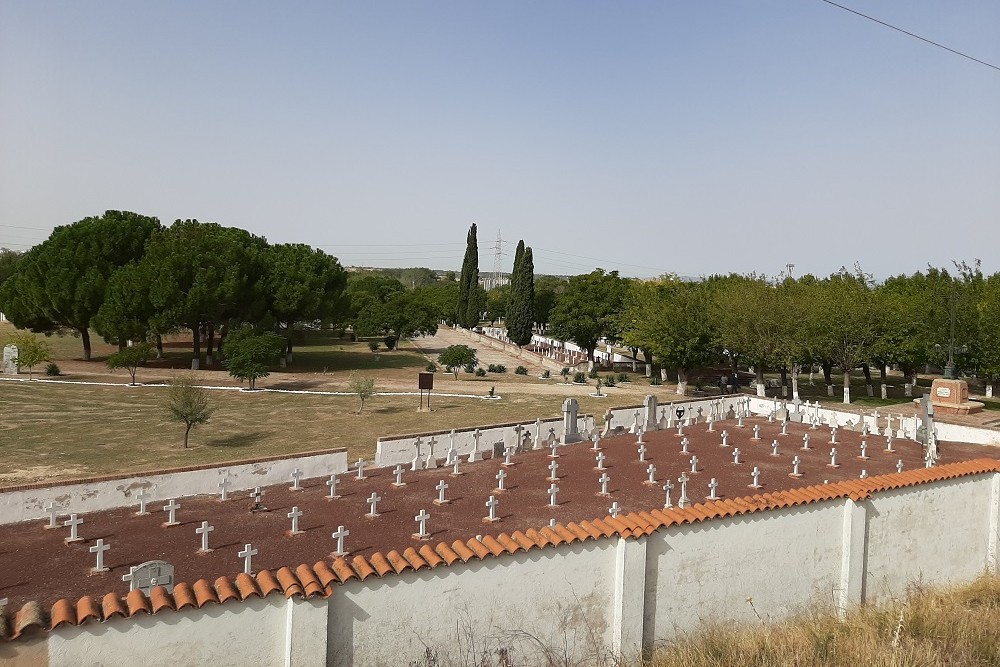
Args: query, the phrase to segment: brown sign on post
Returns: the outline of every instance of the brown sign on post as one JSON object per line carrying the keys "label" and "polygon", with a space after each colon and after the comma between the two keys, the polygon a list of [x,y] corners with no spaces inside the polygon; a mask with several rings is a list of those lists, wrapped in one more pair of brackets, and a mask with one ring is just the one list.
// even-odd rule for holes
{"label": "brown sign on post", "polygon": [[433,380],[434,374],[429,372],[419,372],[419,390],[433,390]]}

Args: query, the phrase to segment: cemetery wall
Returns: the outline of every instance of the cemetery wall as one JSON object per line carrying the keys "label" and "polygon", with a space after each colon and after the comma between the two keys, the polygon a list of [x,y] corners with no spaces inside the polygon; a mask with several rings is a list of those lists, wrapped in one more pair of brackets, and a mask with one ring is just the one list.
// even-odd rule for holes
{"label": "cemetery wall", "polygon": [[[872,493],[871,497],[842,497],[664,528],[644,537],[589,540],[414,571],[334,585],[329,599],[273,596],[194,609],[58,628],[48,634],[48,665],[133,664],[137,654],[148,664],[288,665],[292,666],[422,664],[428,649],[440,665],[475,664],[484,649],[508,648],[514,662],[576,664],[618,654],[628,658],[706,620],[756,623],[756,614],[773,621],[812,604],[844,610],[863,602],[901,594],[917,577],[928,586],[970,579],[986,569],[995,570],[1000,492],[1000,473],[989,472]],[[21,646],[35,661],[15,660],[10,663],[40,665],[36,644],[0,643],[2,651]]]}
{"label": "cemetery wall", "polygon": [[0,490],[0,525],[48,517],[43,508],[50,501],[60,508],[60,514],[92,512],[139,504],[134,495],[141,489],[147,489],[149,503],[190,496],[220,493],[218,483],[228,478],[231,492],[290,481],[290,474],[297,467],[303,472],[303,479],[323,477],[348,470],[347,451],[343,448],[304,454],[290,458],[278,456],[231,463],[221,467],[210,465],[142,473],[128,477],[100,477],[77,481],[7,487]]}

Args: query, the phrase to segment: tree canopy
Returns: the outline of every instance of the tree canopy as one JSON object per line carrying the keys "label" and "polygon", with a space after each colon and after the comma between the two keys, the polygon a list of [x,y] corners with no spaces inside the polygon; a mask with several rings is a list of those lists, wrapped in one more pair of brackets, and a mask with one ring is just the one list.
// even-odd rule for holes
{"label": "tree canopy", "polygon": [[576,344],[587,353],[588,359],[593,360],[593,353],[598,341],[604,338],[616,341],[619,337],[622,311],[628,282],[620,278],[617,271],[607,273],[601,268],[590,273],[571,277],[568,282],[565,293],[558,299],[551,313],[550,320],[551,335]]}

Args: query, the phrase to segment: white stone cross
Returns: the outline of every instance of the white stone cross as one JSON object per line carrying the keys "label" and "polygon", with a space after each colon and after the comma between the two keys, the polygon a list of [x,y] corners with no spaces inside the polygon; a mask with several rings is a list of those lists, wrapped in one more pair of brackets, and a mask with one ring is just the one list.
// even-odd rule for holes
{"label": "white stone cross", "polygon": [[779,444],[777,440],[773,440],[772,447],[772,453],[771,455],[776,457],[779,456]]}
{"label": "white stone cross", "polygon": [[837,463],[836,462],[836,455],[837,453],[836,448],[832,448],[830,453],[831,459],[831,463],[830,461],[829,467],[839,467]]}
{"label": "white stone cross", "polygon": [[498,518],[496,515],[496,509],[498,502],[495,496],[491,495],[485,505],[488,509],[489,513],[485,520],[490,522],[494,522],[498,520]]}
{"label": "white stone cross", "polygon": [[497,491],[505,491],[505,482],[507,475],[506,471],[504,469],[500,469],[495,478],[498,480]]}
{"label": "white stone cross", "polygon": [[793,462],[793,470],[791,474],[794,477],[800,477],[800,458],[796,455],[793,459],[792,464]]}
{"label": "white stone cross", "polygon": [[136,498],[139,502],[139,511],[135,514],[142,516],[149,514],[146,509],[146,502],[149,496],[148,492],[145,488],[141,488],[136,494]]}
{"label": "white stone cross", "polygon": [[332,538],[337,540],[337,544],[335,554],[341,556],[345,555],[347,553],[344,549],[344,539],[350,535],[350,531],[345,529],[344,525],[340,525],[336,531],[331,536]]}
{"label": "white stone cross", "polygon": [[707,430],[710,432],[714,432],[715,431],[714,426],[714,418],[710,417],[708,422],[708,426]]}
{"label": "white stone cross", "polygon": [[297,491],[302,490],[300,484],[300,480],[303,475],[302,471],[298,468],[295,468],[290,475],[293,481],[293,486],[292,484],[291,490]]}
{"label": "white stone cross", "polygon": [[515,450],[513,446],[509,445],[504,448],[504,460],[503,465],[508,466],[513,465],[512,457]]}
{"label": "white stone cross", "polygon": [[136,590],[134,575],[139,568],[136,566],[130,566],[129,571],[127,574],[122,575],[122,581],[130,583],[130,590]]}
{"label": "white stone cross", "polygon": [[741,413],[738,417],[737,423],[737,427],[741,429],[744,425],[743,422],[743,417]]}
{"label": "white stone cross", "polygon": [[377,511],[377,503],[381,501],[381,497],[378,496],[376,492],[373,491],[371,495],[367,500],[367,501],[370,506],[370,511],[366,516],[373,517],[378,517],[379,515]]}
{"label": "white stone cross", "polygon": [[609,509],[609,512],[613,518],[617,518],[618,514],[622,511],[617,501],[615,501]]}
{"label": "white stone cross", "polygon": [[228,489],[231,484],[227,476],[217,484],[220,490],[220,501],[224,502],[228,500]]}
{"label": "white stone cross", "polygon": [[440,480],[439,484],[435,488],[438,492],[438,496],[434,504],[440,505],[447,504],[448,502],[445,497],[445,491],[449,486],[444,480]]}
{"label": "white stone cross", "polygon": [[71,513],[69,519],[63,522],[63,525],[70,527],[70,536],[64,540],[67,542],[74,542],[81,541],[81,539],[78,535],[78,526],[82,524],[83,520],[79,518],[77,514]]}
{"label": "white stone cross", "polygon": [[608,485],[610,481],[610,478],[605,471],[598,480],[601,485],[601,495],[608,495]]}
{"label": "white stone cross", "polygon": [[782,422],[781,436],[782,435],[788,435],[788,423],[787,419]]}
{"label": "white stone cross", "polygon": [[831,428],[831,441],[830,439],[831,444],[835,444],[837,442],[836,438],[837,432],[837,427],[835,426]]}
{"label": "white stone cross", "polygon": [[647,450],[644,443],[639,445],[638,449],[639,459],[640,462],[644,462],[646,461],[645,457]]}
{"label": "white stone cross", "polygon": [[597,470],[601,471],[605,470],[604,466],[604,462],[606,458],[603,452],[599,452],[596,457],[597,466]]}
{"label": "white stone cross", "polygon": [[432,517],[422,508],[419,513],[413,519],[419,523],[419,531],[414,536],[420,539],[423,539],[429,536],[426,530],[426,523]]}
{"label": "white stone cross", "polygon": [[329,479],[327,480],[326,485],[331,488],[327,499],[333,499],[338,498],[336,491],[338,480],[336,474],[331,474]]}
{"label": "white stone cross", "polygon": [[662,488],[665,493],[665,500],[664,509],[668,509],[673,507],[673,504],[671,500],[671,492],[673,488],[673,484],[668,480],[667,481]]}
{"label": "white stone cross", "polygon": [[258,550],[253,548],[251,543],[246,543],[243,551],[238,552],[238,557],[243,558],[244,560],[244,573],[248,575],[252,573],[252,557],[258,554]]}
{"label": "white stone cross", "polygon": [[683,423],[679,421],[677,428],[677,435],[682,437],[683,433]]}
{"label": "white stone cross", "polygon": [[[478,452],[479,448],[480,440],[482,436],[480,429],[476,428],[473,433],[474,443],[473,456]],[[474,462],[475,460],[474,458],[469,461]]]}
{"label": "white stone cross", "polygon": [[901,473],[903,469],[903,460],[899,459],[896,466],[897,472],[897,473]]}
{"label": "white stone cross", "polygon": [[212,551],[209,547],[209,534],[216,529],[212,526],[211,526],[208,521],[203,521],[200,527],[195,529],[195,532],[201,536],[201,547],[200,552],[205,553]]}
{"label": "white stone cross", "polygon": [[681,450],[681,454],[688,454],[689,452],[689,442],[688,438],[684,437],[681,442],[682,449]]}
{"label": "white stone cross", "polygon": [[397,465],[393,472],[395,476],[396,481],[392,484],[397,487],[404,486],[406,483],[402,481],[404,469],[402,465]]}
{"label": "white stone cross", "polygon": [[299,519],[302,515],[302,511],[297,506],[293,506],[291,510],[287,515],[287,518],[291,519],[291,529],[290,533],[293,535],[297,535],[301,533],[299,529]]}
{"label": "white stone cross", "polygon": [[728,447],[728,432],[724,430],[722,433],[722,441],[721,446],[726,447]]}
{"label": "white stone cross", "polygon": [[868,476],[867,470],[863,468],[860,474],[860,479],[866,479]]}
{"label": "white stone cross", "polygon": [[809,435],[807,432],[803,437],[803,442],[802,449],[805,450],[811,449],[809,447]]}
{"label": "white stone cross", "polygon": [[540,418],[536,418],[535,427],[535,431],[533,441],[532,450],[540,450],[542,447],[542,436],[541,431],[542,427]]}
{"label": "white stone cross", "polygon": [[548,490],[550,497],[549,507],[555,507],[558,505],[557,500],[557,495],[559,491],[559,487],[554,483],[552,483]]}
{"label": "white stone cross", "polygon": [[460,462],[460,458],[456,453],[453,458],[452,465],[453,466],[451,476],[458,476],[464,474],[459,469]]}
{"label": "white stone cross", "polygon": [[760,472],[758,467],[754,466],[752,473],[753,482],[750,486],[751,488],[758,489],[762,487],[759,483]]}
{"label": "white stone cross", "polygon": [[51,500],[43,505],[43,509],[49,516],[49,522],[46,528],[51,529],[58,527],[57,516],[58,509]]}
{"label": "white stone cross", "polygon": [[163,525],[168,526],[180,525],[176,520],[176,511],[181,507],[174,499],[170,499],[167,505],[163,506],[163,510],[169,513],[169,520]]}
{"label": "white stone cross", "polygon": [[359,458],[357,464],[357,479],[364,479],[364,460]]}
{"label": "white stone cross", "polygon": [[655,484],[655,476],[656,470],[655,465],[651,464],[647,467],[648,479],[648,484]]}
{"label": "white stone cross", "polygon": [[592,450],[596,451],[600,449],[600,435],[597,433],[595,433],[592,438]]}
{"label": "white stone cross", "polygon": [[734,448],[733,453],[734,459],[733,463],[738,465],[741,463],[740,458],[741,452],[739,448]]}
{"label": "white stone cross", "polygon": [[104,543],[104,540],[99,538],[93,546],[89,548],[89,552],[96,554],[96,566],[93,570],[93,572],[104,572],[109,571],[104,562],[104,553],[110,549],[110,546]]}
{"label": "white stone cross", "polygon": [[870,459],[867,455],[867,442],[863,440],[860,444],[860,458],[864,460]]}
{"label": "white stone cross", "polygon": [[753,430],[753,435],[752,439],[756,440],[760,439],[759,436],[760,429],[759,425],[754,425]]}
{"label": "white stone cross", "polygon": [[559,479],[558,474],[558,462],[555,460],[551,460],[548,468],[550,472],[549,481],[556,481]]}
{"label": "white stone cross", "polygon": [[690,463],[691,463],[691,473],[696,473],[698,472],[697,468],[699,461],[697,457],[698,456],[692,456]]}
{"label": "white stone cross", "polygon": [[558,452],[557,452],[559,445],[558,441],[554,441],[550,443],[551,452],[549,456],[551,458],[558,458],[559,456]]}
{"label": "white stone cross", "polygon": [[716,478],[712,478],[709,484],[710,494],[707,499],[710,500],[718,500],[717,491],[718,483]]}
{"label": "white stone cross", "polygon": [[924,457],[925,464],[925,468],[931,468],[934,464],[934,460],[933,455],[929,448]]}
{"label": "white stone cross", "polygon": [[254,491],[250,494],[256,505],[260,505],[264,493],[259,486],[254,488]]}
{"label": "white stone cross", "polygon": [[687,495],[687,485],[689,478],[686,473],[682,473],[678,480],[680,483],[680,496],[678,502],[679,508],[684,509],[690,501]]}
{"label": "white stone cross", "polygon": [[887,438],[886,449],[885,451],[890,453],[894,452],[893,447],[893,436],[888,434]]}

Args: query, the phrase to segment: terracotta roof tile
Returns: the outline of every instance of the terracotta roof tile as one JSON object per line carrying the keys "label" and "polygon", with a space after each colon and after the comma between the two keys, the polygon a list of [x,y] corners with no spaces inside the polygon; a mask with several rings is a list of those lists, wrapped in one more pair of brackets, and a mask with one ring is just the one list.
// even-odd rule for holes
{"label": "terracotta roof tile", "polygon": [[523,550],[527,551],[537,546],[535,542],[528,537],[523,531],[515,531],[511,535],[511,537]]}
{"label": "terracotta roof tile", "polygon": [[483,544],[494,556],[498,556],[507,552],[503,544],[500,543],[497,539],[490,535],[486,535],[480,540]]}
{"label": "terracotta roof tile", "polygon": [[235,576],[235,585],[239,593],[241,600],[245,600],[252,596],[260,597],[264,597],[257,584],[255,579],[251,575],[241,572]]}
{"label": "terracotta roof tile", "polygon": [[63,598],[56,601],[53,605],[50,612],[50,628],[55,629],[64,624],[73,625],[77,624],[76,612],[72,604],[67,599]]}
{"label": "terracotta roof tile", "polygon": [[407,560],[395,550],[390,550],[386,555],[386,559],[397,574],[412,568]]}
{"label": "terracotta roof tile", "polygon": [[455,540],[451,546],[453,550],[463,562],[467,562],[476,555],[466,544],[459,540]]}
{"label": "terracotta roof tile", "polygon": [[560,536],[560,534],[549,527],[547,526],[541,528],[538,532],[547,542],[554,545],[558,545],[564,542],[564,538]]}
{"label": "terracotta roof tile", "polygon": [[530,528],[523,532],[525,537],[533,542],[533,544],[539,547],[544,547],[551,543],[549,539],[543,534],[534,528]]}
{"label": "terracotta roof tile", "polygon": [[418,552],[430,568],[434,568],[443,563],[444,559],[433,549],[428,544],[424,544],[420,548]]}
{"label": "terracotta roof tile", "polygon": [[341,583],[345,582],[358,576],[357,574],[344,557],[340,556],[335,559],[332,564],[332,569]]}
{"label": "terracotta roof tile", "polygon": [[441,542],[435,548],[435,553],[439,555],[442,560],[445,564],[450,565],[459,560],[465,560],[457,552],[445,543]]}
{"label": "terracotta roof tile", "polygon": [[492,555],[492,552],[481,542],[477,539],[473,538],[466,542],[467,547],[481,560],[485,558],[488,555]]}
{"label": "terracotta roof tile", "polygon": [[303,595],[303,588],[293,572],[286,566],[279,569],[275,574],[277,579],[286,598],[290,598],[295,595]]}
{"label": "terracotta roof tile", "polygon": [[368,560],[370,564],[379,577],[381,577],[388,573],[393,571],[393,567],[381,552],[376,552],[370,556]]}
{"label": "terracotta roof tile", "polygon": [[358,578],[363,581],[370,576],[376,575],[376,571],[368,561],[361,556],[356,556],[351,563],[355,571]]}
{"label": "terracotta roof tile", "polygon": [[129,616],[128,611],[122,603],[121,599],[115,593],[107,593],[102,599],[102,619],[107,620],[116,615],[124,617]]}
{"label": "terracotta roof tile", "polygon": [[24,604],[15,616],[12,637],[15,639],[27,633],[45,629],[45,621],[41,606],[35,601],[29,601]]}
{"label": "terracotta roof tile", "polygon": [[295,575],[298,579],[304,592],[306,599],[311,598],[317,595],[325,595],[325,590],[323,584],[321,584],[319,579],[311,567],[305,564],[300,564],[295,571]]}
{"label": "terracotta roof tile", "polygon": [[575,541],[585,541],[593,537],[584,529],[579,525],[574,522],[571,522],[565,525],[565,529],[574,535]]}
{"label": "terracotta roof tile", "polygon": [[196,599],[199,608],[210,602],[215,603],[220,603],[218,596],[214,589],[208,581],[204,579],[199,579],[193,584],[192,589]]}
{"label": "terracotta roof tile", "polygon": [[228,578],[223,576],[216,579],[214,583],[214,587],[218,595],[220,603],[225,603],[232,599],[240,599],[239,593],[232,583]]}
{"label": "terracotta roof tile", "polygon": [[[174,586],[173,594],[173,598],[175,605],[175,609],[179,610],[189,606],[197,607],[197,601],[190,585],[185,582],[180,582]],[[82,603],[82,599],[77,606],[78,612]]]}
{"label": "terracotta roof tile", "polygon": [[415,571],[425,567],[429,567],[428,563],[425,561],[413,547],[409,547],[404,550],[402,555],[409,565]]}
{"label": "terracotta roof tile", "polygon": [[600,518],[596,518],[591,521],[591,523],[593,526],[602,532],[605,537],[609,537],[615,534],[615,529]]}
{"label": "terracotta roof tile", "polygon": [[92,618],[96,620],[101,620],[101,609],[90,596],[84,596],[77,602],[75,610],[76,612],[76,625],[81,624]]}
{"label": "terracotta roof tile", "polygon": [[561,523],[557,523],[553,530],[567,543],[573,543],[581,539],[574,533]]}
{"label": "terracotta roof tile", "polygon": [[149,598],[151,609],[154,614],[166,608],[166,609],[175,610],[174,601],[170,593],[169,594],[164,586],[155,586],[150,592]]}
{"label": "terracotta roof tile", "polygon": [[280,581],[277,578],[274,573],[266,569],[258,572],[255,579],[262,596],[265,597],[277,592],[283,592],[283,588]]}
{"label": "terracotta roof tile", "polygon": [[505,552],[511,554],[518,553],[516,552],[520,551],[524,548],[509,535],[505,533],[501,533],[496,539],[502,546]]}
{"label": "terracotta roof tile", "polygon": [[337,580],[337,576],[332,570],[329,564],[324,561],[318,561],[313,566],[313,570],[318,580],[325,590],[325,592],[328,596],[331,592],[331,587]]}
{"label": "terracotta roof tile", "polygon": [[591,538],[596,539],[602,538],[603,534],[591,521],[583,520],[578,524],[580,528],[586,532]]}
{"label": "terracotta roof tile", "polygon": [[152,613],[149,600],[141,590],[136,589],[129,592],[126,598],[129,612],[128,616],[133,616],[141,612],[148,614]]}

